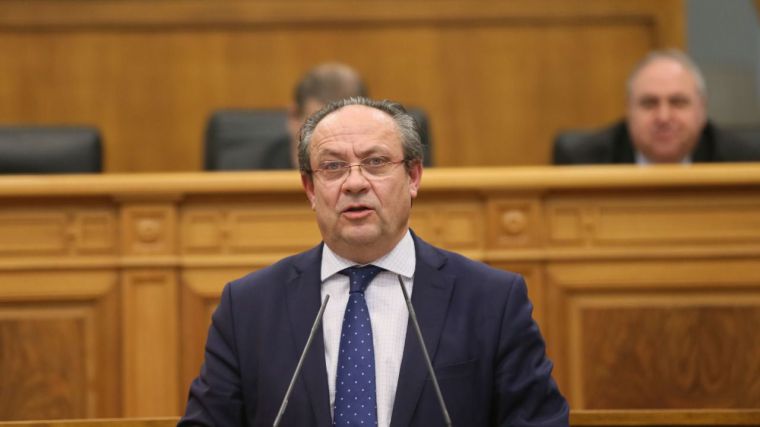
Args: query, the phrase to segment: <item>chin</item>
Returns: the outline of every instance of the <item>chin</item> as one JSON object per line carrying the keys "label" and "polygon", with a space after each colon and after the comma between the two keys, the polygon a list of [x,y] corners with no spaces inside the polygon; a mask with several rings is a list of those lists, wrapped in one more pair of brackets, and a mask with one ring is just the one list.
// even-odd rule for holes
{"label": "chin", "polygon": [[365,245],[377,242],[382,236],[380,230],[370,228],[360,227],[364,229],[346,230],[340,234],[343,241],[344,241],[351,245]]}

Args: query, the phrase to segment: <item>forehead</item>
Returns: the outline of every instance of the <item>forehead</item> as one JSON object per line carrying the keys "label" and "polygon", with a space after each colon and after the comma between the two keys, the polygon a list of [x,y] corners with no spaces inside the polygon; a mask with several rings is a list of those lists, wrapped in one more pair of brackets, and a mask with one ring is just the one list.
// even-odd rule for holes
{"label": "forehead", "polygon": [[318,150],[327,146],[333,146],[343,144],[365,146],[382,145],[393,150],[401,150],[401,137],[397,125],[390,115],[377,109],[361,105],[349,105],[333,112],[324,117],[317,125],[312,135],[312,150]]}
{"label": "forehead", "polygon": [[698,92],[695,78],[691,72],[684,66],[680,63],[671,59],[664,58],[662,59],[657,59],[644,66],[633,79],[631,88],[633,97],[655,94],[667,94],[678,92],[696,96]]}

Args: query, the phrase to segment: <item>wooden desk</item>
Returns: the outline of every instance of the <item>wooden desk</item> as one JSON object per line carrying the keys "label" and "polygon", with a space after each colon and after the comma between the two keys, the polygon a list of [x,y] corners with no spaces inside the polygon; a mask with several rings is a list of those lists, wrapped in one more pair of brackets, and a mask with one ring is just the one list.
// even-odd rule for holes
{"label": "wooden desk", "polygon": [[[526,276],[538,321],[547,340],[557,380],[575,409],[651,408],[759,408],[760,397],[760,165],[707,165],[640,169],[635,167],[450,169],[426,170],[411,222],[415,230],[428,241]],[[181,412],[190,379],[198,372],[209,318],[224,282],[318,243],[319,234],[295,172],[1,177],[0,185],[0,419],[172,416]]]}

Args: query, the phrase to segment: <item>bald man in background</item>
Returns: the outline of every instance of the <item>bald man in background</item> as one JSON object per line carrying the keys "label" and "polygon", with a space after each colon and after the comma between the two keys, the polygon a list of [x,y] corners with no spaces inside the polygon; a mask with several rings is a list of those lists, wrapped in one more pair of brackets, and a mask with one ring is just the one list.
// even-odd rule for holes
{"label": "bald man in background", "polygon": [[267,169],[293,169],[298,168],[298,162],[297,147],[300,128],[308,117],[329,103],[344,98],[359,96],[366,97],[368,92],[364,83],[360,76],[353,68],[341,63],[324,63],[314,67],[303,76],[294,89],[293,101],[288,110],[288,120],[287,124],[288,138],[282,138],[273,144],[264,156]]}
{"label": "bald man in background", "polygon": [[665,163],[730,162],[760,161],[760,141],[745,141],[734,135],[719,129],[706,118],[707,93],[703,76],[696,64],[685,54],[677,50],[653,51],[639,62],[632,72],[627,84],[627,110],[625,119],[604,130],[581,139],[560,141],[555,145],[554,164],[616,164],[635,163],[641,165]]}

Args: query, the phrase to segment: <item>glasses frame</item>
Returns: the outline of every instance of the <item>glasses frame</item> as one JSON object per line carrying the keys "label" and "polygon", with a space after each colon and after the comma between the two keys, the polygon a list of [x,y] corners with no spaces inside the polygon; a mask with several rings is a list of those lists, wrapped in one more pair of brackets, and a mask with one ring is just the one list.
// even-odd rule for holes
{"label": "glasses frame", "polygon": [[[320,176],[326,181],[331,182],[339,181],[348,177],[352,168],[357,166],[365,179],[370,179],[379,178],[386,175],[375,175],[372,171],[373,167],[380,169],[386,166],[390,166],[388,169],[389,172],[394,166],[407,162],[406,159],[395,161],[385,161],[381,164],[373,165],[366,164],[364,163],[370,160],[377,159],[382,157],[373,156],[362,159],[356,163],[351,163],[337,160],[324,163],[335,163],[340,164],[340,169],[330,170],[323,168],[317,168],[312,170],[313,174]],[[335,177],[330,177],[329,174],[335,174]]]}

